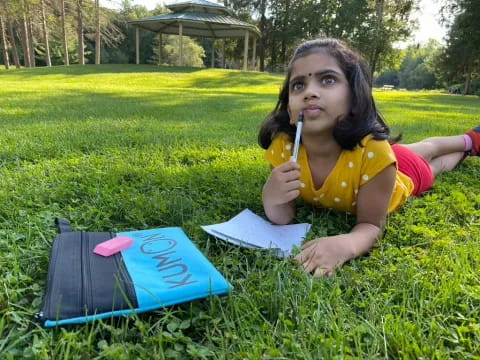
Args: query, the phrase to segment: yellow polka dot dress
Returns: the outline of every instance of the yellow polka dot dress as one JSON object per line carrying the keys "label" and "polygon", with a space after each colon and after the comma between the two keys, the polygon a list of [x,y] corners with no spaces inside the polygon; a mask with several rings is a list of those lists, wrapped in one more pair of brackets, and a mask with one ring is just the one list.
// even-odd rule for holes
{"label": "yellow polka dot dress", "polygon": [[[359,188],[373,178],[388,166],[392,164],[396,165],[396,158],[388,142],[375,140],[369,135],[362,139],[363,146],[358,146],[353,150],[343,150],[340,155],[334,168],[325,180],[321,188],[316,189],[312,177],[305,148],[300,146],[298,157],[298,162],[301,167],[301,175],[300,180],[305,186],[300,189],[300,197],[311,204],[356,214],[356,201]],[[269,148],[265,151],[265,156],[272,166],[276,167],[289,160],[293,152],[293,144],[288,135],[282,133],[276,136]],[[388,211],[393,211],[405,203],[413,191],[413,183],[409,177],[397,170],[395,185]]]}

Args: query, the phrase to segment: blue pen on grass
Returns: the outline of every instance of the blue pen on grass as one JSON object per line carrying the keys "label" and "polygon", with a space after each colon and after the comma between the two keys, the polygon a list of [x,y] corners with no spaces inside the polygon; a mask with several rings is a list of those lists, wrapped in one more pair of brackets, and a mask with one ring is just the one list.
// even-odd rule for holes
{"label": "blue pen on grass", "polygon": [[300,143],[302,128],[303,124],[304,116],[303,112],[300,112],[298,121],[297,126],[296,134],[294,144],[293,157],[293,161],[297,163],[299,148]]}

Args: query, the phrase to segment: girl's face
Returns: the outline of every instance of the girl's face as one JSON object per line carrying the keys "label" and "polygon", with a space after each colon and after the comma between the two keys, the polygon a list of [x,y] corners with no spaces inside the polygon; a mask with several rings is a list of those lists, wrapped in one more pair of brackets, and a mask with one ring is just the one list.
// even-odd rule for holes
{"label": "girl's face", "polygon": [[310,134],[332,132],[337,122],[347,116],[351,110],[351,91],[347,78],[334,57],[333,57],[321,51],[297,59],[293,64],[289,85],[289,101],[288,110],[291,124],[296,125],[298,121],[299,114],[303,111],[304,115],[304,134]]}

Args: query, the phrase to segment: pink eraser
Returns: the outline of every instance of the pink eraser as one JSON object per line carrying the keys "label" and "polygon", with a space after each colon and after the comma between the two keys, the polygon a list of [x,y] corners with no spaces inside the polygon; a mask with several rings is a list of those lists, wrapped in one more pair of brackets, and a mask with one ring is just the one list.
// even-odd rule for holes
{"label": "pink eraser", "polygon": [[94,248],[93,252],[96,254],[107,257],[116,254],[122,250],[127,248],[132,245],[134,239],[124,236],[119,236],[103,242],[99,244]]}

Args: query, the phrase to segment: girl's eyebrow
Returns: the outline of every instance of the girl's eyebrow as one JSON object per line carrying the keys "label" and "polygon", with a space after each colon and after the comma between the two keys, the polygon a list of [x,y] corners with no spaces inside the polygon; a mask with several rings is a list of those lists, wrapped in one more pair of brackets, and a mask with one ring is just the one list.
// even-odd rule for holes
{"label": "girl's eyebrow", "polygon": [[[342,76],[343,74],[333,69],[326,69],[317,72],[313,74],[313,76],[318,77],[325,76],[323,75],[330,74],[334,74],[338,76]],[[290,84],[294,83],[294,82],[303,80],[308,77],[305,75],[299,75],[292,78],[291,79],[289,83]]]}

